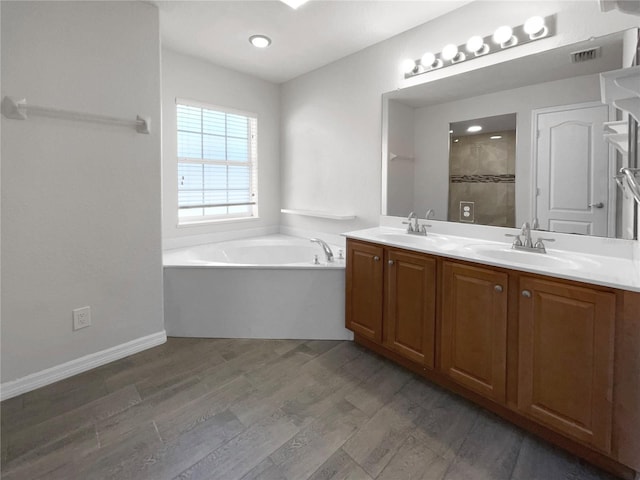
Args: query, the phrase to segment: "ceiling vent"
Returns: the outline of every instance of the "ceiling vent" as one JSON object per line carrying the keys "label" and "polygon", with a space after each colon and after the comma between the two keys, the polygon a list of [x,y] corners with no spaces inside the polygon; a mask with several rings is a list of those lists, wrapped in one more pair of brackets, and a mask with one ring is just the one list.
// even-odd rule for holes
{"label": "ceiling vent", "polygon": [[578,63],[593,60],[600,57],[601,47],[596,47],[594,48],[588,49],[570,53],[572,63]]}

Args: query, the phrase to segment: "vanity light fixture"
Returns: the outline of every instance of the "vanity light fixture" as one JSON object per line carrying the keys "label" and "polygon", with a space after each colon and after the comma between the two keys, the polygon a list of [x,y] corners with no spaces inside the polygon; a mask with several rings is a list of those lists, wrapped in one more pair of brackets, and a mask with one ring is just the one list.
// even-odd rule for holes
{"label": "vanity light fixture", "polygon": [[268,37],[264,35],[253,35],[249,38],[249,42],[255,47],[260,48],[264,48],[268,47],[271,43],[271,39]]}
{"label": "vanity light fixture", "polygon": [[518,40],[513,34],[513,29],[509,26],[505,26],[497,28],[492,37],[494,43],[498,44],[502,48],[506,48],[517,45]]}
{"label": "vanity light fixture", "polygon": [[451,63],[457,63],[461,61],[465,60],[465,54],[459,51],[457,46],[453,44],[449,44],[442,48],[441,56],[444,61],[451,61]]}
{"label": "vanity light fixture", "polygon": [[473,54],[477,56],[483,55],[489,52],[489,46],[485,43],[483,38],[479,36],[473,36],[466,42],[466,49],[468,53]]}
{"label": "vanity light fixture", "polygon": [[406,60],[401,64],[405,79],[444,67],[471,60],[488,54],[492,54],[503,50],[553,36],[555,34],[556,16],[551,15],[546,17],[536,16],[527,19],[524,24],[513,27],[505,25],[498,27],[493,34],[482,37],[478,35],[471,36],[464,45],[447,44],[439,53],[426,52],[419,60]]}
{"label": "vanity light fixture", "polygon": [[478,125],[472,125],[467,128],[467,132],[472,133],[478,132],[482,130],[482,126]]}
{"label": "vanity light fixture", "polygon": [[418,67],[417,63],[413,60],[409,59],[406,59],[402,61],[401,69],[405,74],[406,75],[417,74]]}
{"label": "vanity light fixture", "polygon": [[426,69],[431,70],[442,67],[443,63],[441,59],[437,58],[432,52],[427,52],[423,54],[420,60],[420,64]]}
{"label": "vanity light fixture", "polygon": [[546,36],[548,30],[545,24],[545,20],[539,16],[535,16],[528,19],[525,23],[523,28],[525,33],[529,34],[529,38],[533,40]]}

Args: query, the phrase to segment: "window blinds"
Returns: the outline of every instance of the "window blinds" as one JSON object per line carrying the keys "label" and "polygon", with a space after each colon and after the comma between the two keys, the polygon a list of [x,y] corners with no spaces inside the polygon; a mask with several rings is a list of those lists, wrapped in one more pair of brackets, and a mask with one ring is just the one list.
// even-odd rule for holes
{"label": "window blinds", "polygon": [[177,103],[178,199],[179,219],[185,219],[203,217],[231,217],[252,216],[256,214],[257,198],[257,117],[239,114],[214,107],[210,109],[199,106]]}

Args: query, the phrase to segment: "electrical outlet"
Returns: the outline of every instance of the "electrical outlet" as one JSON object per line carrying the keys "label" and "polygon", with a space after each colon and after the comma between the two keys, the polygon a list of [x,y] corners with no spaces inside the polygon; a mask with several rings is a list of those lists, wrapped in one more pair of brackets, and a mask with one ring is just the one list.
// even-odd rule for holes
{"label": "electrical outlet", "polygon": [[76,330],[87,327],[91,325],[91,311],[89,306],[80,308],[73,310],[73,330]]}
{"label": "electrical outlet", "polygon": [[469,201],[460,201],[459,221],[466,223],[475,223],[475,202]]}

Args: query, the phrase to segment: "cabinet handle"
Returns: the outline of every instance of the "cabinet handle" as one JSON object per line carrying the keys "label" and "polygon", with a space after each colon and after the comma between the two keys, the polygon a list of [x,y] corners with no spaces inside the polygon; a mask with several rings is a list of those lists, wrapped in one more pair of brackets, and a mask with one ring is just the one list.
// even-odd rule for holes
{"label": "cabinet handle", "polygon": [[377,262],[378,260],[379,262],[380,258],[379,256],[375,256],[374,255],[373,260]]}
{"label": "cabinet handle", "polygon": [[392,260],[388,260],[388,264],[391,265],[395,264],[394,263],[394,261]]}
{"label": "cabinet handle", "polygon": [[495,285],[494,288],[495,291],[499,293],[501,293],[503,291],[503,287],[500,285]]}
{"label": "cabinet handle", "polygon": [[531,292],[528,290],[523,290],[522,292],[522,296],[526,298],[531,298]]}

